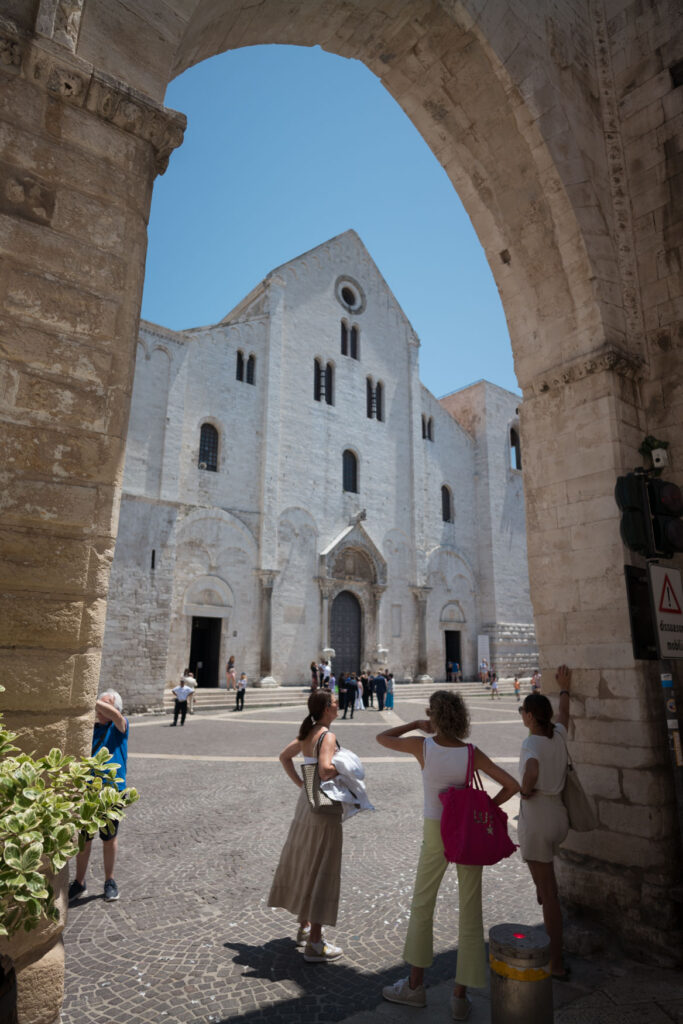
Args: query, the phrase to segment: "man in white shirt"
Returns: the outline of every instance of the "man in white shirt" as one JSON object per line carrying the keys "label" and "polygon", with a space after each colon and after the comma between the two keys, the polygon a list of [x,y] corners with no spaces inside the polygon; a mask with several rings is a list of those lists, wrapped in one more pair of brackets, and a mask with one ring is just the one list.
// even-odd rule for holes
{"label": "man in white shirt", "polygon": [[188,705],[188,698],[194,691],[194,687],[188,684],[184,677],[179,684],[172,689],[175,696],[174,715],[172,726],[176,726],[180,714],[182,727],[185,723]]}

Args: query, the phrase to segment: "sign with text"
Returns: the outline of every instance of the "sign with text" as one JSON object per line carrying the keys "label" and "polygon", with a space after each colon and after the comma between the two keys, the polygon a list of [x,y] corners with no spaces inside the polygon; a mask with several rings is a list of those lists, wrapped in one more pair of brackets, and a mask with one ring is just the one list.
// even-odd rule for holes
{"label": "sign with text", "polygon": [[655,627],[660,658],[683,658],[683,586],[680,570],[651,564],[649,568],[653,609],[655,620]]}

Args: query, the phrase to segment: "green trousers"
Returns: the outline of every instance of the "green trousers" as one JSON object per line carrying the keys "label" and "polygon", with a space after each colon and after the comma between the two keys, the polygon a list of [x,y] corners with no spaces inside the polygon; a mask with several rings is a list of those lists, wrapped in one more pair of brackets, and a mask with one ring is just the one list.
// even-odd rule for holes
{"label": "green trousers", "polygon": [[[404,948],[404,959],[412,966],[427,968],[433,963],[433,917],[437,894],[448,863],[445,857],[440,831],[440,821],[424,819],[423,840],[417,870],[408,931]],[[475,987],[485,987],[487,980],[487,966],[484,942],[482,906],[482,866],[458,865],[459,927],[456,984]]]}

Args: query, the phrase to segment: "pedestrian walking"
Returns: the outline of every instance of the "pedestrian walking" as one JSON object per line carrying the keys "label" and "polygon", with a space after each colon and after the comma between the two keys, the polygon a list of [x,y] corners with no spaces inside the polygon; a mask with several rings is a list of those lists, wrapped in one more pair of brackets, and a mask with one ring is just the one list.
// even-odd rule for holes
{"label": "pedestrian walking", "polygon": [[[410,975],[383,989],[383,996],[387,1001],[419,1007],[425,1006],[424,970],[433,962],[433,911],[439,887],[447,866],[440,827],[442,808],[439,794],[452,786],[461,787],[466,784],[469,753],[465,739],[469,733],[469,713],[460,695],[452,691],[440,690],[431,695],[426,718],[380,732],[375,739],[384,747],[414,756],[421,766],[424,795],[423,839],[416,877],[407,935],[403,955],[410,967]],[[453,1020],[466,1020],[472,1006],[466,994],[467,987],[486,987],[488,972],[484,943],[481,885],[483,867],[458,864],[459,918],[459,937],[456,978],[451,1004]],[[482,771],[501,786],[493,801],[500,806],[519,790],[516,780],[475,747],[474,752],[474,769]],[[420,730],[428,737],[405,737],[404,733]]]}
{"label": "pedestrian walking", "polygon": [[282,908],[291,912],[298,919],[297,945],[304,945],[304,958],[307,962],[318,963],[335,960],[343,955],[342,949],[327,941],[322,935],[322,925],[336,925],[340,892],[342,841],[342,804],[333,805],[330,813],[315,813],[306,794],[303,781],[292,761],[298,755],[303,753],[305,763],[317,763],[321,783],[334,778],[339,774],[331,762],[339,743],[329,727],[338,715],[338,702],[330,692],[319,691],[308,698],[308,714],[301,724],[297,738],[285,747],[279,758],[284,770],[300,791],[294,815],[275,874],[268,899],[268,906]]}
{"label": "pedestrian walking", "polygon": [[521,686],[518,677],[515,675],[513,683],[513,687],[517,702],[519,703],[520,699],[520,692]]}
{"label": "pedestrian walking", "polygon": [[493,700],[498,697],[498,682],[497,675],[494,671],[491,678],[491,699]]}
{"label": "pedestrian walking", "polygon": [[542,905],[544,925],[550,940],[550,965],[552,977],[563,982],[569,978],[569,971],[563,961],[562,940],[562,918],[553,859],[567,835],[569,827],[567,811],[561,798],[567,771],[567,732],[569,721],[569,690],[572,671],[562,664],[555,675],[560,688],[558,719],[553,723],[552,707],[548,698],[539,693],[528,694],[519,709],[523,723],[530,732],[523,742],[520,755],[519,772],[521,778],[518,834],[522,858],[526,861],[536,888],[538,902]]}
{"label": "pedestrian walking", "polygon": [[[126,788],[127,750],[129,731],[129,720],[122,714],[123,705],[121,696],[117,691],[109,689],[103,692],[96,701],[91,756],[106,747],[110,755],[106,765],[117,765],[116,789],[120,792]],[[116,821],[111,832],[108,827],[98,831],[102,842],[104,873],[104,901],[109,902],[118,901],[120,893],[114,875],[118,846],[119,821]],[[87,893],[86,875],[91,853],[93,837],[85,837],[85,844],[82,851],[76,855],[76,875],[68,889],[68,901],[72,902]]]}
{"label": "pedestrian walking", "polygon": [[242,711],[244,708],[245,693],[247,685],[247,678],[246,673],[242,672],[237,680],[236,689],[236,698],[235,711]]}
{"label": "pedestrian walking", "polygon": [[318,676],[318,667],[315,661],[312,661],[310,665],[311,681],[311,692],[315,692],[318,688],[319,683]]}

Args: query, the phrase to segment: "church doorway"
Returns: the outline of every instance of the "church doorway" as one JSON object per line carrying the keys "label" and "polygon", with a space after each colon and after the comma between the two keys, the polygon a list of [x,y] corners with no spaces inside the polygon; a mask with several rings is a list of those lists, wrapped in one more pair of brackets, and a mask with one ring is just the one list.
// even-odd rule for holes
{"label": "church doorway", "polygon": [[332,604],[330,627],[331,647],[336,651],[333,666],[335,676],[339,677],[340,673],[359,672],[361,660],[361,639],[362,611],[359,601],[351,592],[344,590],[337,595]]}
{"label": "church doorway", "polygon": [[459,630],[444,630],[445,642],[445,663],[446,679],[448,679],[448,667],[449,663],[453,665],[459,664],[462,671],[461,650],[461,638]]}
{"label": "church doorway", "polygon": [[220,642],[221,636],[221,618],[213,617],[203,617],[193,616],[192,621],[192,628],[189,667],[194,674],[199,687],[218,687]]}

